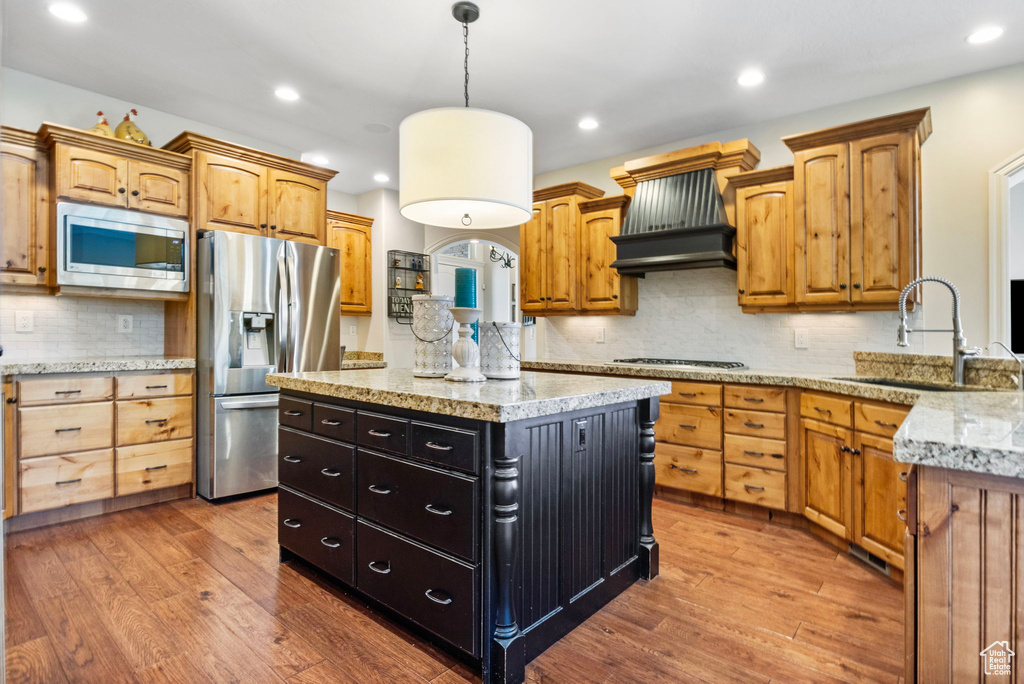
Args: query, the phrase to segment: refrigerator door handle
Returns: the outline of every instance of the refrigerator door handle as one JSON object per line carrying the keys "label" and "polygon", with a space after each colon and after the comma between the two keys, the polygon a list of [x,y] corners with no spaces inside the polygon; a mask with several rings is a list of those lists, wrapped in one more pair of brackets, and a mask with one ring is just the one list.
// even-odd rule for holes
{"label": "refrigerator door handle", "polygon": [[279,404],[279,400],[278,395],[264,399],[247,401],[227,402],[221,403],[221,408],[228,410],[257,409],[260,408],[277,408]]}
{"label": "refrigerator door handle", "polygon": [[291,294],[290,267],[286,244],[281,246],[277,257],[278,263],[278,289],[277,318],[276,322],[278,343],[277,366],[278,372],[291,372],[291,313],[290,308]]}

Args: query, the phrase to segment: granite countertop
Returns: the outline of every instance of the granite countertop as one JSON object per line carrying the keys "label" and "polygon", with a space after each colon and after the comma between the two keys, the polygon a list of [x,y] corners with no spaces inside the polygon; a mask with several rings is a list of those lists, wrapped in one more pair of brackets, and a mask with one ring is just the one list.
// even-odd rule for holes
{"label": "granite countertop", "polygon": [[387,406],[495,422],[507,422],[659,396],[672,391],[668,382],[600,377],[585,377],[540,373],[524,372],[519,380],[491,380],[481,383],[457,383],[438,378],[416,378],[408,367],[379,370],[349,370],[267,375],[268,384],[291,390]]}
{"label": "granite countertop", "polygon": [[155,357],[123,357],[119,358],[74,358],[43,361],[10,362],[0,359],[0,376],[70,373],[186,369],[194,369],[196,365],[195,358]]}
{"label": "granite countertop", "polygon": [[382,369],[387,367],[387,363],[382,360],[362,359],[351,359],[347,358],[342,361],[341,368],[343,370],[370,369]]}

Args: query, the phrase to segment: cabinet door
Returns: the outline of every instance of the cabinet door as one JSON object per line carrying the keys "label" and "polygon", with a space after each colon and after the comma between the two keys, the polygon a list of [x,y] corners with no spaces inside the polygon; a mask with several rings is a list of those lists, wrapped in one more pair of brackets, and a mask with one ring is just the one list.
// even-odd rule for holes
{"label": "cabinet door", "polygon": [[851,431],[815,420],[801,419],[801,452],[803,468],[803,484],[805,499],[805,517],[829,531],[846,539],[852,539],[851,512],[852,493],[851,486],[851,462],[850,455]]}
{"label": "cabinet door", "polygon": [[749,188],[742,188],[737,192],[736,205],[737,232],[736,237],[739,305],[747,306],[778,306],[793,302],[793,181],[782,181]]}
{"label": "cabinet door", "polygon": [[341,291],[341,314],[346,315],[368,315],[372,312],[371,245],[370,231],[368,227],[358,226],[336,221],[328,222],[328,246],[338,249],[340,253]]}
{"label": "cabinet door", "polygon": [[903,132],[869,137],[850,143],[851,167],[851,260],[852,302],[898,302],[901,290],[912,278],[912,230],[916,200],[914,196],[913,133]]}
{"label": "cabinet door", "polygon": [[532,220],[520,227],[520,249],[521,309],[526,314],[542,311],[547,308],[546,293],[546,236],[547,232],[546,221],[546,206],[542,203],[534,204]]}
{"label": "cabinet door", "polygon": [[96,151],[61,145],[57,145],[55,156],[55,190],[58,197],[123,207],[127,207],[128,161],[118,156]]}
{"label": "cabinet door", "polygon": [[607,209],[581,215],[582,224],[580,230],[580,258],[584,271],[582,275],[582,309],[594,311],[614,311],[620,309],[620,277],[618,271],[609,265],[616,259],[616,247],[610,238],[619,234],[621,210],[617,209]]}
{"label": "cabinet door", "polygon": [[201,152],[196,155],[193,172],[196,176],[196,228],[203,230],[221,230],[260,235],[266,234],[267,172],[264,166],[215,154]]}
{"label": "cabinet door", "polygon": [[290,172],[269,168],[269,186],[268,217],[270,236],[316,244],[324,244],[324,239],[326,204],[326,182]]}
{"label": "cabinet door", "polygon": [[0,148],[0,174],[3,180],[1,215],[3,233],[0,242],[0,283],[14,285],[45,285],[48,253],[48,195],[44,153],[34,148],[4,143]]}
{"label": "cabinet door", "polygon": [[130,161],[128,165],[128,204],[130,208],[172,216],[184,217],[188,215],[189,175],[187,171],[142,161]]}
{"label": "cabinet door", "polygon": [[547,219],[547,250],[546,254],[547,298],[548,309],[565,311],[578,309],[578,277],[577,273],[579,217],[577,207],[577,200],[573,197],[550,200],[546,203]]}
{"label": "cabinet door", "polygon": [[850,301],[849,286],[849,251],[850,231],[848,147],[845,143],[798,151],[794,156],[795,237],[796,255],[795,274],[796,302],[808,304],[832,304]]}
{"label": "cabinet door", "polygon": [[904,539],[906,524],[898,515],[906,516],[906,484],[904,480],[909,466],[894,461],[892,455],[892,441],[888,438],[857,432],[854,438],[854,496],[853,541],[872,553],[900,569],[904,568]]}

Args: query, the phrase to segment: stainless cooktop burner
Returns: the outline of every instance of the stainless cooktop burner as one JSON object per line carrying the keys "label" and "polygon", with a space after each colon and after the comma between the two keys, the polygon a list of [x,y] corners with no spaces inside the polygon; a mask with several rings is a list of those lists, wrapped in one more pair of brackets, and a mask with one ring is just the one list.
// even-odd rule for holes
{"label": "stainless cooktop burner", "polygon": [[612,362],[616,364],[652,366],[669,366],[687,368],[718,370],[738,370],[748,367],[740,362],[713,361],[671,359],[651,358],[639,357],[637,358],[617,359]]}

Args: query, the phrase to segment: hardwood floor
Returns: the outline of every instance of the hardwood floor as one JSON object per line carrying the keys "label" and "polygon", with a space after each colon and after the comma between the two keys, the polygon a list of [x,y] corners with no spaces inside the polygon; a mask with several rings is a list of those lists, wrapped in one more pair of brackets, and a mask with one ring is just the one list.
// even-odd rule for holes
{"label": "hardwood floor", "polygon": [[[442,684],[478,681],[470,669],[415,635],[380,618],[359,602],[299,565],[278,563],[275,494],[215,506],[201,500],[178,501],[10,535],[7,540],[7,682],[189,683],[198,682],[287,682],[294,684],[389,682],[431,682]],[[661,577],[635,585],[529,665],[526,678],[532,683],[723,682],[900,682],[902,671],[902,588],[803,532],[721,513],[655,501],[655,528],[661,551]]]}

